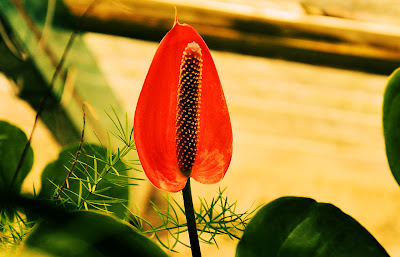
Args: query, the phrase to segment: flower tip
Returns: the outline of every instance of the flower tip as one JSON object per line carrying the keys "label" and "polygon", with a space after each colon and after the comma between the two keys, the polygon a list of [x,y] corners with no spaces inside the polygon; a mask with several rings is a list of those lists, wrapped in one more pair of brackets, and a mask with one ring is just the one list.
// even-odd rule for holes
{"label": "flower tip", "polygon": [[176,6],[174,6],[175,12],[175,16],[174,25],[172,26],[178,25],[176,24],[180,24],[179,23],[177,16],[177,10]]}
{"label": "flower tip", "polygon": [[198,44],[194,41],[192,42],[187,44],[187,48],[186,46],[185,51],[187,54],[199,57],[201,57],[202,53],[201,55],[201,49],[199,45],[200,44]]}

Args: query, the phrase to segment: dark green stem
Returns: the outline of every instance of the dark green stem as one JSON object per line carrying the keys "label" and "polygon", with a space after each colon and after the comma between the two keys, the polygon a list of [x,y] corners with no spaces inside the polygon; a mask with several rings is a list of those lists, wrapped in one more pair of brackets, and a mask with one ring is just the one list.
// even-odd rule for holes
{"label": "dark green stem", "polygon": [[185,212],[187,223],[190,242],[192,254],[193,257],[201,257],[201,253],[200,248],[198,236],[197,232],[196,223],[193,205],[191,190],[190,183],[190,178],[188,178],[186,185],[182,191],[183,193],[183,198],[184,202]]}

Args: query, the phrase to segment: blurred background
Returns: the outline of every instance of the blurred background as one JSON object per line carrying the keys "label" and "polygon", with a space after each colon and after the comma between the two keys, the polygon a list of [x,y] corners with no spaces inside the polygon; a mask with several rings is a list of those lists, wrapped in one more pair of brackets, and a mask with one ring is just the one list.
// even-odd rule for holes
{"label": "blurred background", "polygon": [[[400,66],[400,3],[393,0],[374,1],[370,0],[250,0],[165,1],[131,0],[104,0],[97,3],[79,24],[79,33],[49,97],[32,142],[35,158],[34,169],[24,184],[24,191],[31,192],[33,184],[40,189],[40,174],[46,164],[55,159],[63,146],[79,141],[82,124],[82,103],[87,102],[92,107],[88,113],[85,139],[91,142],[107,142],[106,131],[115,129],[104,111],[111,112],[111,105],[122,120],[127,112],[129,122],[133,124],[133,115],[140,90],[158,43],[173,24],[176,6],[180,22],[192,25],[203,37],[211,50],[224,90],[232,121],[234,152],[230,168],[222,182],[216,185],[204,185],[192,183],[194,197],[201,196],[209,199],[217,195],[218,187],[225,188],[230,199],[238,201],[238,212],[247,210],[252,204],[266,203],[278,197],[287,195],[311,197],[318,201],[332,203],[356,219],[373,234],[391,256],[400,256],[400,218],[400,190],[392,176],[386,161],[381,122],[382,99],[388,75]],[[41,98],[48,92],[48,84],[79,18],[85,11],[93,0],[0,0],[0,118],[21,127],[29,136]],[[163,193],[144,181],[140,187],[132,187],[132,197],[146,218],[149,209],[147,200],[160,201]],[[205,256],[233,256],[237,242],[221,236],[218,247],[202,245]],[[180,253],[170,256],[187,256],[190,250],[179,246]]]}

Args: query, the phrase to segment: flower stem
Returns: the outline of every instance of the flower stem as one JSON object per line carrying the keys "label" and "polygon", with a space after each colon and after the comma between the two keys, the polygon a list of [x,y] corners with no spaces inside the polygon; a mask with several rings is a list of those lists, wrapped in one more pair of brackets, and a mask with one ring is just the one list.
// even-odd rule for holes
{"label": "flower stem", "polygon": [[187,182],[183,190],[182,189],[183,194],[183,198],[184,202],[185,212],[187,223],[190,242],[192,254],[193,257],[201,257],[201,254],[199,242],[197,231],[192,198],[190,183],[190,178],[188,178]]}

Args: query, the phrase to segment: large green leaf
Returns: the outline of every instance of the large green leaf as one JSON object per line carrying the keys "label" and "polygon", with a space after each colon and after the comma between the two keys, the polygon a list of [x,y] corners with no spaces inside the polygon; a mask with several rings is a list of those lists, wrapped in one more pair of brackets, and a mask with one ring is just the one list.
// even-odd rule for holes
{"label": "large green leaf", "polygon": [[273,201],[260,209],[247,226],[237,248],[236,257],[311,257],[326,257],[330,256],[341,257],[374,257],[389,256],[379,243],[375,240],[373,236],[355,220],[333,205],[325,203],[319,203],[312,199],[297,197],[284,197]]}
{"label": "large green leaf", "polygon": [[[22,130],[15,126],[5,121],[0,121],[0,190],[5,191],[9,189],[10,185],[19,162],[24,148],[27,142],[27,138],[25,134]],[[15,180],[12,189],[19,193],[22,183],[31,169],[33,164],[33,149],[29,146],[24,160],[19,170],[18,175]]]}
{"label": "large green leaf", "polygon": [[[60,196],[61,199],[71,199],[75,204],[66,204],[73,209],[77,207],[81,208],[87,206],[88,209],[102,209],[112,212],[119,218],[124,219],[128,200],[129,191],[128,187],[127,168],[120,160],[113,167],[118,171],[117,175],[114,170],[107,167],[103,160],[107,159],[107,149],[103,147],[95,145],[84,144],[83,149],[73,170],[73,174],[69,177],[69,188],[65,186]],[[42,188],[38,196],[39,199],[52,199],[58,192],[59,188],[63,184],[75,158],[76,153],[79,147],[77,144],[63,149],[59,155],[57,160],[47,165],[42,175]],[[100,174],[108,169],[105,176]],[[93,185],[96,185],[94,192]]]}
{"label": "large green leaf", "polygon": [[389,78],[386,89],[384,94],[383,111],[383,126],[387,158],[389,163],[390,168],[394,177],[400,186],[400,68],[395,71],[392,74]]}
{"label": "large green leaf", "polygon": [[50,219],[43,220],[37,225],[25,240],[22,256],[29,256],[24,254],[28,252],[32,255],[32,251],[37,253],[46,254],[45,256],[68,257],[74,257],[78,256],[93,257],[129,256],[142,257],[167,257],[167,255],[152,241],[135,231],[131,226],[126,223],[122,222],[111,216],[91,211],[75,211],[75,212]]}

